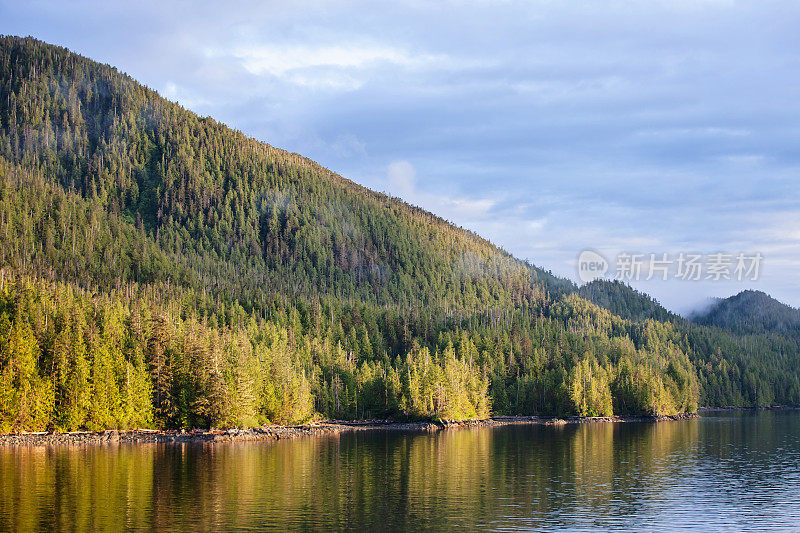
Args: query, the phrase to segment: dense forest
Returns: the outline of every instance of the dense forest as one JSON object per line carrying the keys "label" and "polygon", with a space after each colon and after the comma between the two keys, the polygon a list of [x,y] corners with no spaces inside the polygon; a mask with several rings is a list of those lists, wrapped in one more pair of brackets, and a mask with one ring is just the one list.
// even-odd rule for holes
{"label": "dense forest", "polygon": [[719,300],[703,312],[695,313],[691,318],[695,323],[719,327],[740,334],[755,334],[778,333],[785,336],[796,338],[800,338],[800,310],[792,308],[774,299],[760,291],[747,290],[726,299]]}
{"label": "dense forest", "polygon": [[0,431],[85,428],[247,426],[270,422],[291,423],[316,418],[481,418],[491,413],[565,415],[664,414],[696,410],[698,405],[800,404],[800,361],[797,338],[769,330],[740,332],[713,325],[695,325],[665,311],[656,302],[620,283],[580,287],[514,257],[478,236],[400,200],[368,190],[296,154],[285,152],[179,107],[114,69],[32,38],[1,37],[0,42],[0,366]]}

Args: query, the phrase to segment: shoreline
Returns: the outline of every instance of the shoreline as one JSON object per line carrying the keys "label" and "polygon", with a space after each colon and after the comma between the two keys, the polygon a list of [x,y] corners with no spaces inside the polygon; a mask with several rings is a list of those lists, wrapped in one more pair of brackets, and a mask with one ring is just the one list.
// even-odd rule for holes
{"label": "shoreline", "polygon": [[457,421],[449,420],[409,422],[386,420],[343,421],[332,420],[293,426],[273,425],[244,429],[233,428],[229,429],[161,430],[140,429],[128,430],[81,431],[59,433],[51,432],[33,432],[0,434],[0,447],[81,446],[120,444],[212,444],[228,442],[255,442],[274,441],[314,436],[327,436],[356,431],[392,431],[432,433],[449,429],[491,427],[521,424],[559,426],[570,424],[599,423],[648,422],[673,421],[698,418],[700,414],[696,412],[673,415],[649,416],[571,417],[505,416],[500,415],[486,419]]}
{"label": "shoreline", "polygon": [[697,412],[726,411],[791,411],[800,410],[800,406],[772,406],[764,407],[766,406],[750,407],[728,406],[724,406],[720,407],[699,407]]}

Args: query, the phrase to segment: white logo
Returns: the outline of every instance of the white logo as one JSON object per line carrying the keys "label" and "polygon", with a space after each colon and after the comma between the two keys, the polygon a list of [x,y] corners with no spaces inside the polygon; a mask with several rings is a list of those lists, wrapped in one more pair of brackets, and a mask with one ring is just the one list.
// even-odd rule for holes
{"label": "white logo", "polygon": [[608,261],[600,254],[592,250],[583,250],[578,257],[578,275],[581,281],[587,283],[604,277],[609,267]]}

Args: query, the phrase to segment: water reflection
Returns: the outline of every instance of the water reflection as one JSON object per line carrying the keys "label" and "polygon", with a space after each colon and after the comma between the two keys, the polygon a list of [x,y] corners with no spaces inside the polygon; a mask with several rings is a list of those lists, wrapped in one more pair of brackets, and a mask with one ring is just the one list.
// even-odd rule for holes
{"label": "water reflection", "polygon": [[452,529],[456,527],[498,529],[573,530],[620,529],[634,531],[693,527],[714,530],[795,530],[800,523],[800,412],[765,412],[761,413],[722,413],[682,422],[531,426],[454,430],[430,434],[368,432],[274,443],[249,443],[212,445],[110,445],[105,447],[0,449],[0,530],[190,530],[195,531],[263,529]]}

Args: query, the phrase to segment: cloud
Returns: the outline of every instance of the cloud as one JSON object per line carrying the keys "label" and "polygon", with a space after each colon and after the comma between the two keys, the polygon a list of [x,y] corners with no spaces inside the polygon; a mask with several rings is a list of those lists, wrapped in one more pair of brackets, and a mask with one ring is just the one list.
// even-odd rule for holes
{"label": "cloud", "polygon": [[412,164],[405,160],[391,162],[387,168],[387,181],[390,192],[394,195],[413,202],[415,197],[416,177],[416,171]]}
{"label": "cloud", "polygon": [[350,134],[343,134],[336,137],[329,147],[340,157],[367,156],[366,144],[354,135]]}
{"label": "cloud", "polygon": [[198,95],[192,94],[176,84],[172,81],[168,81],[160,93],[161,95],[170,100],[177,102],[183,106],[190,109],[197,109],[210,104],[210,100]]}
{"label": "cloud", "polygon": [[300,44],[251,44],[220,48],[206,47],[204,53],[209,59],[229,58],[239,63],[247,73],[257,76],[270,76],[292,84],[308,88],[352,91],[361,88],[378,70],[393,69],[410,69],[443,63],[445,58],[429,54],[415,54],[407,50],[380,44],[323,44],[314,45]]}
{"label": "cloud", "polygon": [[300,45],[288,46],[268,46],[243,47],[235,49],[231,55],[240,60],[245,68],[250,72],[258,75],[266,73],[279,77],[284,75],[288,72],[318,67],[353,68],[362,68],[371,64],[385,62],[403,65],[410,64],[414,61],[408,54],[387,47],[366,47],[331,45],[313,47]]}
{"label": "cloud", "polygon": [[460,212],[464,215],[472,217],[481,217],[487,215],[492,208],[497,204],[496,200],[489,198],[479,198],[475,199],[467,198],[445,198],[444,203],[449,205],[454,211]]}
{"label": "cloud", "polygon": [[399,160],[391,163],[386,167],[386,177],[383,184],[390,194],[399,197],[408,202],[428,210],[446,219],[468,227],[481,224],[487,220],[493,210],[499,203],[498,199],[485,196],[473,196],[454,193],[452,189],[445,189],[425,187],[421,189],[417,186],[417,170],[408,160]]}

